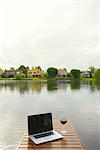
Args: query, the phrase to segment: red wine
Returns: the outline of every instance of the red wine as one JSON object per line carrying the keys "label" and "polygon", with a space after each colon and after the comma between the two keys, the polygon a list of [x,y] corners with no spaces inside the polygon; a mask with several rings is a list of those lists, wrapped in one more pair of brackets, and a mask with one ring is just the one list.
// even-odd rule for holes
{"label": "red wine", "polygon": [[59,121],[63,124],[66,124],[67,120],[61,120]]}

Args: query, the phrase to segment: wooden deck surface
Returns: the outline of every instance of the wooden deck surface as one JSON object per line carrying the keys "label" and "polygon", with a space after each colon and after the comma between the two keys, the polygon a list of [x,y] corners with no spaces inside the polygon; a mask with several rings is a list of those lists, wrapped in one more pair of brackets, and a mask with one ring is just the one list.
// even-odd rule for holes
{"label": "wooden deck surface", "polygon": [[[83,148],[80,142],[80,140],[71,122],[69,120],[65,126],[66,126],[66,134],[62,135],[64,136],[63,139],[57,140],[58,141],[49,142],[44,144],[36,145],[32,142],[31,141],[28,137],[28,135],[27,130],[25,133],[20,144],[18,149],[21,150],[83,150]],[[61,133],[62,127],[61,123],[59,121],[55,120],[53,122],[53,126],[54,130],[55,130],[60,133]]]}

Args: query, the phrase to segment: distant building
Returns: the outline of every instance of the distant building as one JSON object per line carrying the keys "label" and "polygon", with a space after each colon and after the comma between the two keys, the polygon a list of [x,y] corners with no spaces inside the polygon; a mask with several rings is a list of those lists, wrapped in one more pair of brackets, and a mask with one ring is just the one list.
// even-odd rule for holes
{"label": "distant building", "polygon": [[27,77],[30,78],[39,77],[43,77],[44,73],[44,71],[40,68],[32,67],[32,69],[30,70],[28,70]]}
{"label": "distant building", "polygon": [[81,74],[81,78],[90,78],[91,76],[89,71],[82,71]]}
{"label": "distant building", "polygon": [[58,69],[58,77],[59,79],[63,79],[67,78],[67,72],[66,68],[62,68],[64,69]]}
{"label": "distant building", "polygon": [[23,74],[23,71],[18,69],[16,69],[16,74]]}
{"label": "distant building", "polygon": [[13,69],[9,70],[5,70],[4,73],[4,77],[9,78],[10,77],[14,77],[16,73],[17,72]]}

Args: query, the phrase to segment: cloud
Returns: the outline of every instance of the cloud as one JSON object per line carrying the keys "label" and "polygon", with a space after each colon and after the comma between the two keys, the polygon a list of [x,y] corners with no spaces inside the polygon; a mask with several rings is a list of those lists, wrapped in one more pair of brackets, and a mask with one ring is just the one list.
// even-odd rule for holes
{"label": "cloud", "polygon": [[82,0],[81,2],[77,0],[78,1],[63,0],[65,1],[57,0],[50,0],[52,1],[45,0],[41,1],[39,0],[35,1],[31,0],[30,1],[26,0],[15,1],[13,0],[6,0],[0,2],[0,44],[0,55],[3,59],[0,59],[0,64],[2,64],[2,67],[6,65],[7,66],[15,67],[21,64],[24,64],[30,66],[35,65],[39,65],[46,69],[48,66],[65,67],[69,69],[75,67],[79,68],[84,69],[92,65],[100,66],[99,60],[100,54],[99,47],[100,49],[100,39],[99,24],[100,26],[99,17],[100,12],[99,9],[99,4],[94,0],[89,1]]}

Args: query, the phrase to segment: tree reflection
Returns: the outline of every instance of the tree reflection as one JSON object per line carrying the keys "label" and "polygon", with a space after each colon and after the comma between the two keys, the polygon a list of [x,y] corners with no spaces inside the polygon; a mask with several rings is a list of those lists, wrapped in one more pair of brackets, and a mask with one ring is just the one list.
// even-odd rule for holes
{"label": "tree reflection", "polygon": [[91,92],[95,92],[95,90],[100,90],[100,81],[98,80],[82,80],[81,82],[81,86],[82,84],[85,88],[86,87],[90,88]]}
{"label": "tree reflection", "polygon": [[90,88],[91,86],[91,91],[100,90],[100,80],[95,80],[91,81],[91,82],[90,86],[91,84]]}
{"label": "tree reflection", "polygon": [[21,81],[18,83],[17,81],[17,84],[16,89],[22,94],[24,94],[26,91],[28,93],[30,89],[30,84],[29,86],[28,82]]}
{"label": "tree reflection", "polygon": [[72,80],[71,83],[71,88],[72,90],[77,89],[77,90],[80,89],[80,80]]}
{"label": "tree reflection", "polygon": [[4,81],[0,83],[0,89],[1,91],[4,87],[5,90],[10,89],[12,91],[16,91],[14,90],[19,91],[20,94],[23,94],[30,91],[34,92],[35,91],[39,93],[40,91],[41,93],[41,90],[44,84],[41,82],[35,82],[29,81],[25,81],[19,80],[21,81],[16,81],[12,80],[14,81]]}
{"label": "tree reflection", "polygon": [[74,90],[79,90],[81,88],[86,88],[91,90],[91,92],[94,92],[96,90],[100,90],[100,81],[96,80],[73,80],[69,82],[65,81],[50,81],[44,82],[38,81],[34,81],[26,80],[28,81],[22,80],[14,80],[10,81],[9,80],[5,81],[0,81],[0,90],[5,89],[5,90],[9,90],[13,92],[13,91],[17,91],[21,94],[23,94],[27,92],[27,93],[30,92],[36,92],[40,93],[42,89],[44,86],[48,88],[47,89],[48,91],[52,91],[52,92],[56,90],[65,90],[67,89],[67,85],[69,84],[71,89]]}
{"label": "tree reflection", "polygon": [[53,91],[58,89],[58,85],[57,81],[48,81],[47,84],[47,90],[49,91]]}

